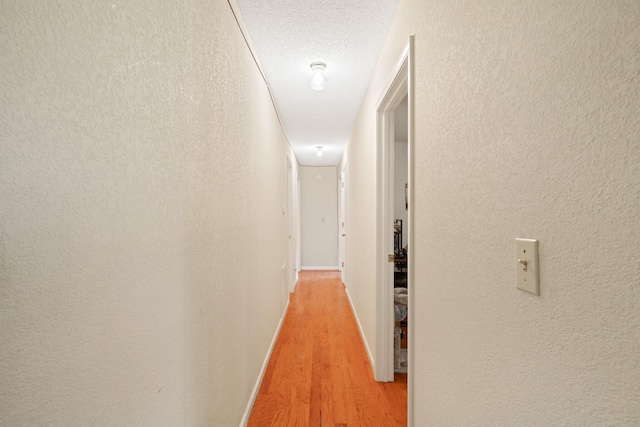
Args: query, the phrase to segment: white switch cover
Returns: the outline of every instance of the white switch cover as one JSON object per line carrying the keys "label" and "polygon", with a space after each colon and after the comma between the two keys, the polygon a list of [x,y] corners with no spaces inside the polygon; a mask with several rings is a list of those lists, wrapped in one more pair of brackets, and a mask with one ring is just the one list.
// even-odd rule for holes
{"label": "white switch cover", "polygon": [[522,290],[540,296],[539,281],[538,254],[538,240],[516,238],[516,259],[517,281],[517,287]]}

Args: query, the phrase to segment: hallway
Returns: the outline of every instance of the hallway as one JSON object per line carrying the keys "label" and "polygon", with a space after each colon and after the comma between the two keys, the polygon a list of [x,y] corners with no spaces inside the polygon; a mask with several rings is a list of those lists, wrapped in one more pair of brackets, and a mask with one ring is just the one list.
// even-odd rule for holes
{"label": "hallway", "polygon": [[249,426],[363,426],[368,425],[407,426],[406,408],[407,398],[406,375],[396,375],[396,383],[379,383],[375,381],[360,335],[338,272],[320,271],[302,271],[295,291],[291,296],[290,305],[267,369],[249,421]]}
{"label": "hallway", "polygon": [[[0,341],[0,426],[244,427],[254,411],[251,425],[348,426],[640,426],[640,209],[640,0],[487,1],[483,2],[400,0],[386,35],[368,64],[349,53],[362,50],[370,24],[375,5],[397,1],[325,2],[308,8],[308,17],[320,16],[301,38],[287,37],[289,28],[301,24],[275,7],[305,12],[304,3],[242,0],[48,2],[35,0],[8,0],[0,10]],[[382,142],[392,136],[389,89],[407,83],[407,124],[406,146],[407,180],[394,191],[410,225],[408,258],[411,262],[411,380],[399,385],[375,383],[368,363],[385,367],[384,321],[377,302],[393,245],[384,245],[385,152],[395,159],[397,154]],[[330,259],[307,257],[301,214],[305,173],[309,183],[338,194],[340,202],[322,211],[310,203],[312,224],[339,253]],[[516,239],[537,240],[538,295],[517,287],[527,259],[516,251]],[[365,93],[352,109],[343,103],[329,113],[315,107],[358,87]],[[303,97],[287,109],[280,101],[266,63],[269,54],[282,87]],[[318,92],[310,84],[313,62],[325,63],[326,89]],[[283,41],[272,44],[248,28],[250,19]],[[357,37],[327,42],[341,30],[360,30]],[[290,300],[292,274],[307,269]],[[304,125],[295,130],[284,117],[287,110]],[[335,269],[344,265],[348,299]],[[323,132],[335,123],[344,129],[331,138]],[[350,80],[344,72],[353,65],[364,68]],[[266,13],[243,13],[250,1]],[[326,53],[324,47],[341,53],[342,61]]]}

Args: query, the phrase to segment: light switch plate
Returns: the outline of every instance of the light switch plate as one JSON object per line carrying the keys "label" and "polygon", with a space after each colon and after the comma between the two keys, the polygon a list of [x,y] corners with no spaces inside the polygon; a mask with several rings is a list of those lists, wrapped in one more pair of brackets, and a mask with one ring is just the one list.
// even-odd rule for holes
{"label": "light switch plate", "polygon": [[539,278],[538,245],[538,240],[516,238],[516,256],[517,288],[538,296],[540,295]]}

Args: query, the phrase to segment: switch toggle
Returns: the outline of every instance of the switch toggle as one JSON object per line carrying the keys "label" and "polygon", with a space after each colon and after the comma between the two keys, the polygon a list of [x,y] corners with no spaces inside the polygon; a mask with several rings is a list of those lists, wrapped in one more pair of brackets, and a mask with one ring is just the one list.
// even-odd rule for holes
{"label": "switch toggle", "polygon": [[523,271],[527,272],[527,261],[522,259],[518,259],[518,262],[523,265]]}
{"label": "switch toggle", "polygon": [[516,238],[516,258],[517,288],[538,296],[540,295],[539,284],[538,249],[538,240]]}

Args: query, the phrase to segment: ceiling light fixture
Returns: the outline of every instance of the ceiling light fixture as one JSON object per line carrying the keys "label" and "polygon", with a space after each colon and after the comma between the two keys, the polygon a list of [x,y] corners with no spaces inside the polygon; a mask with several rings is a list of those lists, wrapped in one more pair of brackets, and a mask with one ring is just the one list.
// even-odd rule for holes
{"label": "ceiling light fixture", "polygon": [[321,146],[317,146],[316,148],[317,150],[316,154],[319,158],[320,157],[323,155],[322,149],[323,147]]}
{"label": "ceiling light fixture", "polygon": [[322,62],[313,62],[310,66],[312,71],[310,79],[310,84],[313,89],[317,91],[321,91],[326,87],[327,81],[327,77],[325,73],[326,64]]}

